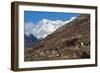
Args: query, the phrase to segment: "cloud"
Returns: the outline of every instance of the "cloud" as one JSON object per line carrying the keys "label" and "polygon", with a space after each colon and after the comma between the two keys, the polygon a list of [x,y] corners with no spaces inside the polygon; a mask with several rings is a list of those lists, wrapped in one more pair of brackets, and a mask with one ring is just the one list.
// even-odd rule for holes
{"label": "cloud", "polygon": [[33,28],[34,30],[35,25],[31,22],[26,22],[25,25],[25,33],[26,35],[30,35],[32,30]]}

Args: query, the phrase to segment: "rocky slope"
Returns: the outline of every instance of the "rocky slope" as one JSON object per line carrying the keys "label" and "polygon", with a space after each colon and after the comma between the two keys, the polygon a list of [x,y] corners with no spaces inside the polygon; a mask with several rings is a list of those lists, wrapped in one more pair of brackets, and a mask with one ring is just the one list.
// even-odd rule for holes
{"label": "rocky slope", "polygon": [[25,51],[25,61],[32,61],[47,60],[55,60],[70,59],[79,59],[90,58],[90,15],[86,14],[81,14],[80,16],[72,21],[61,27],[57,30],[49,35],[44,39],[39,42],[38,44],[34,44],[33,47],[29,48],[26,48]]}

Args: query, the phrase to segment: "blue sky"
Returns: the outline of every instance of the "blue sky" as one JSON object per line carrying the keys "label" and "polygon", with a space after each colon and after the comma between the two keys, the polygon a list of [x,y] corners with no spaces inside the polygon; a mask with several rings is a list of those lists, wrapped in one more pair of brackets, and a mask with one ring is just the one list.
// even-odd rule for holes
{"label": "blue sky", "polygon": [[81,14],[75,13],[69,13],[55,12],[48,12],[34,11],[24,11],[24,22],[26,23],[30,22],[34,23],[34,24],[43,19],[56,20],[62,20],[63,21],[71,19],[71,17],[77,17]]}

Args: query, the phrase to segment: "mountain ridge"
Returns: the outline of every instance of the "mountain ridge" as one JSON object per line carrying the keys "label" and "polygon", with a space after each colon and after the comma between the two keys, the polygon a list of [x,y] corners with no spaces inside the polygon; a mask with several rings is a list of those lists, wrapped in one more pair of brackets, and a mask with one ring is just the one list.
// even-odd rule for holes
{"label": "mountain ridge", "polygon": [[31,47],[32,47],[33,44],[39,41],[35,36],[31,34],[28,36],[24,34],[24,48]]}
{"label": "mountain ridge", "polygon": [[[42,39],[46,37],[48,35],[52,33],[62,26],[70,22],[76,18],[78,17],[73,17],[70,19],[65,21],[59,20],[57,20],[53,21],[55,20],[51,21],[53,20],[43,19],[36,23],[36,25],[34,25],[33,30],[32,28],[31,32],[26,32],[27,36],[28,35],[33,34],[37,39],[41,39],[42,37]],[[28,33],[29,34],[27,34],[27,33]]]}

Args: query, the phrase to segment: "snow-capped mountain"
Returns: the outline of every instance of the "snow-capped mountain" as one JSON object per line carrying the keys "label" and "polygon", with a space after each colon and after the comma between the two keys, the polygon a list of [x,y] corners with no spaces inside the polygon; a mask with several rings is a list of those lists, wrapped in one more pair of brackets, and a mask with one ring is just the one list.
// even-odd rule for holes
{"label": "snow-capped mountain", "polygon": [[25,34],[29,35],[32,34],[38,39],[40,39],[44,38],[48,35],[52,33],[60,27],[68,23],[76,18],[77,17],[73,17],[69,20],[64,21],[60,20],[53,21],[46,19],[42,19],[41,21],[37,22],[38,23],[32,26],[34,27],[30,26],[32,27],[30,31],[25,32]]}

